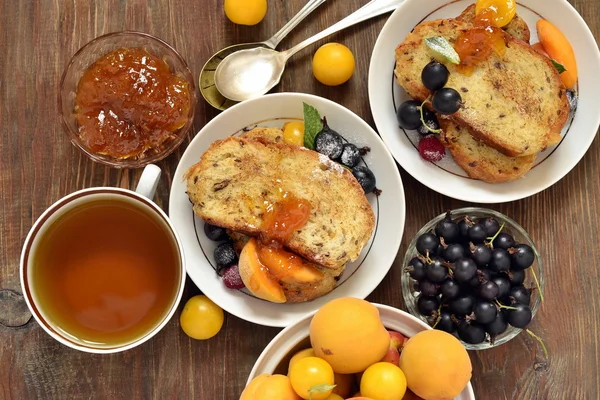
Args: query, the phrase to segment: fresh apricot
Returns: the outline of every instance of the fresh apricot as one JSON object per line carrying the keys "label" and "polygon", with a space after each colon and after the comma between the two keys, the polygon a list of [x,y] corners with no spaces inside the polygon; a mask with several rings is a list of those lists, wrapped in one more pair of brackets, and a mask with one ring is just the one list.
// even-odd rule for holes
{"label": "fresh apricot", "polygon": [[256,239],[253,238],[244,246],[241,252],[238,263],[240,276],[246,287],[249,291],[257,297],[275,303],[285,303],[287,300],[282,287],[279,283],[272,279],[266,267],[264,267],[259,259]]}
{"label": "fresh apricot", "polygon": [[563,33],[554,25],[548,21],[543,19],[538,21],[536,25],[538,36],[543,47],[550,58],[563,65],[566,70],[560,74],[562,81],[567,88],[574,87],[578,79],[578,74],[576,58],[572,47],[569,41]]}
{"label": "fresh apricot", "polygon": [[390,337],[382,323],[377,308],[367,301],[361,299],[348,297],[335,299],[326,304],[317,311],[310,324],[310,340],[316,356],[324,359],[330,364],[335,372],[343,374],[349,374],[363,371],[371,365],[381,360],[389,349]]}
{"label": "fresh apricot", "polygon": [[302,400],[294,390],[288,377],[284,375],[275,374],[267,377],[257,387],[252,400]]}
{"label": "fresh apricot", "polygon": [[550,58],[546,51],[545,50],[542,44],[538,42],[532,45],[531,44],[532,48],[542,55],[543,55],[546,57]]}
{"label": "fresh apricot", "polygon": [[266,374],[262,374],[253,378],[246,388],[243,391],[241,395],[240,400],[255,400],[255,394],[257,389],[270,375]]}
{"label": "fresh apricot", "polygon": [[400,357],[400,367],[406,378],[408,388],[420,397],[430,400],[437,400],[452,399],[459,395],[468,384],[472,374],[472,365],[467,352],[459,340],[450,334],[439,330],[427,330],[418,333],[406,342]]}

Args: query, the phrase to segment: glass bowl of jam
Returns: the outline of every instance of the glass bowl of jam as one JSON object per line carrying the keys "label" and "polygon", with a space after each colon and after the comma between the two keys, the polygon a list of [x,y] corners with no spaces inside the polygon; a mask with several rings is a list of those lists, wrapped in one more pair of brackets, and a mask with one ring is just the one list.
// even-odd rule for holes
{"label": "glass bowl of jam", "polygon": [[197,98],[193,77],[185,61],[173,47],[161,40],[146,33],[128,31],[112,33],[98,37],[84,46],[74,55],[62,76],[59,95],[59,110],[63,126],[73,143],[96,162],[116,168],[138,168],[160,160],[172,153],[183,141],[193,124]]}

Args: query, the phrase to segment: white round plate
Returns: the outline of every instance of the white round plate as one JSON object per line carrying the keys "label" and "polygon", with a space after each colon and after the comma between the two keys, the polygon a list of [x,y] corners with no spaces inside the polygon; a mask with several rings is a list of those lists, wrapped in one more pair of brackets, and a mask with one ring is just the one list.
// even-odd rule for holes
{"label": "white round plate", "polygon": [[[175,173],[170,194],[169,215],[183,243],[188,274],[201,291],[226,311],[240,318],[258,324],[283,328],[335,298],[349,296],[363,298],[369,295],[383,279],[389,270],[399,249],[405,222],[405,201],[403,187],[397,166],[380,138],[366,122],[344,107],[326,99],[310,95],[297,93],[281,93],[268,95],[238,104],[222,113],[206,125],[191,142],[182,157]],[[185,172],[196,163],[212,142],[242,132],[244,128],[252,128],[257,125],[281,127],[287,120],[303,119],[303,102],[314,106],[327,120],[329,126],[341,134],[344,138],[360,147],[367,146],[372,150],[362,159],[375,174],[378,189],[383,190],[379,198],[373,194],[367,195],[375,213],[376,225],[373,235],[363,250],[359,259],[347,266],[335,290],[310,302],[293,304],[276,304],[253,297],[249,292],[227,289],[215,271],[216,265],[213,258],[213,253],[216,243],[209,240],[203,232],[203,221],[194,214],[186,192],[186,183],[183,178]]]}
{"label": "white round plate", "polygon": [[597,96],[600,91],[600,55],[596,41],[585,22],[573,7],[566,0],[523,0],[518,3],[517,13],[526,21],[531,31],[531,44],[538,42],[535,23],[543,17],[557,26],[568,38],[576,54],[579,78],[578,88],[579,94],[578,107],[563,129],[563,140],[557,145],[540,154],[533,169],[522,178],[516,181],[498,184],[491,184],[472,179],[453,161],[449,152],[443,160],[436,164],[422,160],[417,149],[418,134],[414,131],[405,131],[397,126],[396,111],[398,105],[410,98],[395,81],[393,71],[395,65],[394,50],[420,21],[457,17],[474,0],[427,0],[405,0],[389,18],[379,36],[373,51],[369,73],[369,94],[371,109],[378,131],[398,163],[416,179],[433,190],[453,198],[478,203],[497,203],[518,200],[535,194],[549,187],[565,176],[582,158],[594,139],[600,123],[600,108]]}
{"label": "white round plate", "polygon": [[[246,386],[256,377],[262,374],[272,374],[276,372],[281,361],[290,356],[290,352],[300,350],[298,347],[304,343],[309,337],[309,332],[310,324],[315,313],[313,312],[280,332],[267,346],[263,351],[255,363],[251,371],[247,380]],[[409,338],[424,330],[432,330],[430,326],[407,312],[385,305],[373,303],[378,309],[382,323],[389,330],[396,331]],[[454,400],[475,400],[475,396],[470,381],[467,386]]]}

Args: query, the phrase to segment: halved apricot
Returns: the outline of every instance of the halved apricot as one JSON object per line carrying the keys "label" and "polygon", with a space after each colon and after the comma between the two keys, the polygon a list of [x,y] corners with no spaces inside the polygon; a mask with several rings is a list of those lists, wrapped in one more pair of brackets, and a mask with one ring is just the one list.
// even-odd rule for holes
{"label": "halved apricot", "polygon": [[282,282],[290,284],[303,284],[316,282],[322,279],[324,274],[309,264],[305,264],[303,260],[298,256],[292,253],[279,248],[257,245],[258,257],[261,263],[267,267],[274,278]]}
{"label": "halved apricot", "polygon": [[543,19],[538,21],[536,25],[539,39],[550,58],[561,64],[565,67],[566,71],[560,74],[562,81],[567,88],[574,87],[578,79],[577,63],[573,49],[569,41],[563,33],[558,28],[548,21]]}
{"label": "halved apricot", "polygon": [[257,245],[257,241],[253,238],[245,245],[240,254],[238,265],[241,278],[248,290],[255,296],[268,301],[276,303],[286,303],[286,298],[283,289],[279,283],[271,277],[268,268],[261,263],[258,254]]}

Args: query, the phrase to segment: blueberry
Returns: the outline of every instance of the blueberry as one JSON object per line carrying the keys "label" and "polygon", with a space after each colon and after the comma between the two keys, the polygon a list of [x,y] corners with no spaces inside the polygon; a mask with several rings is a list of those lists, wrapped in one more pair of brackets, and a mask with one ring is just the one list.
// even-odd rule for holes
{"label": "blueberry", "polygon": [[444,331],[449,333],[453,333],[456,329],[456,324],[452,319],[451,313],[446,310],[442,310],[439,316],[439,320],[436,325],[434,329],[436,329]]}
{"label": "blueberry", "polygon": [[426,316],[431,316],[439,307],[439,299],[434,296],[426,296],[420,295],[417,301],[417,307],[420,313]]}
{"label": "blueberry", "polygon": [[506,250],[510,248],[515,246],[515,241],[513,237],[506,233],[502,232],[497,235],[493,242],[493,246],[496,247]]}
{"label": "blueberry", "polygon": [[508,273],[508,278],[511,284],[512,287],[522,285],[525,279],[525,271],[523,270],[510,270]]}
{"label": "blueberry", "polygon": [[412,278],[418,281],[423,281],[426,277],[426,271],[424,263],[417,257],[414,257],[409,263],[406,270]]}
{"label": "blueberry", "polygon": [[431,282],[426,279],[423,280],[418,283],[418,291],[427,296],[437,296],[439,293],[439,286]]}
{"label": "blueberry", "polygon": [[458,225],[452,220],[450,213],[448,213],[443,220],[439,221],[435,228],[435,232],[438,236],[444,238],[445,243],[450,243],[458,241],[460,234]]}
{"label": "blueberry", "polygon": [[433,262],[425,265],[426,276],[428,280],[434,283],[440,283],[444,281],[448,275],[448,269],[443,264],[443,260],[438,257],[434,257]]}
{"label": "blueberry", "polygon": [[499,312],[496,317],[494,321],[485,325],[485,330],[491,335],[497,335],[503,333],[507,329],[508,325],[506,316],[506,312]]}
{"label": "blueberry", "polygon": [[489,301],[479,301],[474,304],[473,313],[475,318],[479,323],[484,324],[491,323],[496,319],[498,311],[496,305]]}
{"label": "blueberry", "polygon": [[238,259],[237,254],[232,243],[230,242],[220,243],[215,249],[214,252],[214,258],[219,268],[227,267],[236,263]]}
{"label": "blueberry", "polygon": [[397,111],[397,119],[400,127],[409,130],[413,130],[418,128],[421,124],[420,109],[421,105],[418,101],[410,100],[402,103],[399,107]]}
{"label": "blueberry", "polygon": [[530,304],[531,294],[531,290],[526,288],[523,286],[516,286],[511,289],[510,293],[510,297],[512,297],[516,303],[518,303],[528,305]]}
{"label": "blueberry", "polygon": [[345,143],[340,157],[340,162],[347,167],[352,168],[356,166],[360,162],[360,158],[361,154],[359,148],[353,144],[349,143]]}
{"label": "blueberry", "polygon": [[444,300],[451,300],[457,297],[460,293],[461,286],[455,281],[450,279],[446,279],[440,286],[440,291],[442,295]]}
{"label": "blueberry", "polygon": [[432,92],[442,89],[446,84],[448,80],[449,76],[449,72],[446,66],[436,61],[432,61],[423,68],[421,75],[421,79],[424,86]]}
{"label": "blueberry", "polygon": [[485,339],[485,331],[484,327],[480,324],[476,322],[468,322],[464,320],[459,323],[457,330],[459,338],[465,342],[471,344],[475,344],[482,343]]}
{"label": "blueberry", "polygon": [[493,272],[497,272],[508,271],[511,265],[511,260],[509,254],[506,250],[499,248],[494,248],[491,253],[491,259],[489,263],[489,269],[493,271]]}
{"label": "blueberry", "polygon": [[424,136],[430,135],[434,132],[431,131],[436,131],[440,129],[439,122],[434,112],[430,111],[427,107],[423,107],[423,120],[430,129],[428,129],[421,123],[417,128],[418,133]]}
{"label": "blueberry", "polygon": [[468,232],[467,232],[469,240],[474,243],[476,244],[481,243],[485,240],[487,236],[486,235],[485,229],[482,224],[477,223],[468,228]]}
{"label": "blueberry", "polygon": [[419,253],[426,257],[434,254],[437,250],[440,243],[438,238],[435,234],[431,233],[425,233],[418,237],[416,244],[416,248]]}
{"label": "blueberry", "polygon": [[462,101],[460,94],[454,89],[450,88],[442,88],[434,93],[432,103],[434,110],[439,113],[444,115],[448,115],[456,113],[459,109]]}
{"label": "blueberry", "polygon": [[457,243],[453,243],[449,245],[444,249],[443,256],[448,262],[453,263],[456,261],[460,258],[465,256],[466,252],[465,248],[460,244]]}
{"label": "blueberry", "polygon": [[481,220],[479,222],[484,228],[485,231],[488,237],[492,237],[497,233],[500,228],[500,224],[499,223],[496,219],[492,217],[488,217]]}
{"label": "blueberry", "polygon": [[479,244],[472,247],[470,251],[472,260],[474,260],[478,267],[482,268],[486,266],[492,258],[492,251],[489,247],[484,244]]}
{"label": "blueberry", "polygon": [[210,240],[215,241],[220,241],[227,240],[228,236],[226,232],[226,229],[215,225],[210,224],[206,221],[204,224],[204,232],[205,234]]}
{"label": "blueberry", "polygon": [[521,328],[522,329],[527,327],[530,322],[532,318],[532,313],[530,307],[520,303],[512,305],[517,309],[515,310],[512,309],[508,311],[508,320],[509,324],[517,328]]}
{"label": "blueberry", "polygon": [[343,149],[343,140],[341,136],[336,132],[327,127],[326,126],[323,130],[316,135],[314,142],[315,149],[317,152],[327,156],[332,160],[336,160],[341,156]]}
{"label": "blueberry", "polygon": [[529,245],[525,244],[519,244],[514,247],[508,250],[511,256],[512,260],[512,268],[516,270],[523,270],[529,268],[533,264],[535,257],[534,251]]}
{"label": "blueberry", "polygon": [[462,316],[467,315],[471,313],[475,302],[475,298],[471,295],[463,295],[452,300],[449,304],[450,309],[454,314],[458,316]]}
{"label": "blueberry", "polygon": [[372,171],[367,167],[363,165],[359,165],[353,168],[352,173],[359,183],[363,189],[365,193],[372,193],[376,188],[376,179]]}

